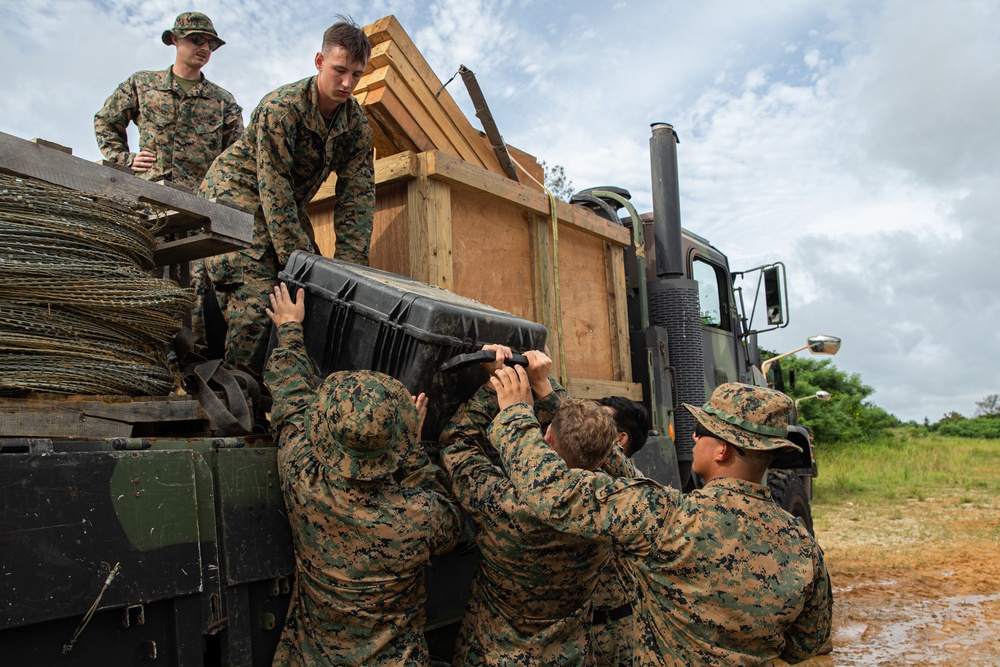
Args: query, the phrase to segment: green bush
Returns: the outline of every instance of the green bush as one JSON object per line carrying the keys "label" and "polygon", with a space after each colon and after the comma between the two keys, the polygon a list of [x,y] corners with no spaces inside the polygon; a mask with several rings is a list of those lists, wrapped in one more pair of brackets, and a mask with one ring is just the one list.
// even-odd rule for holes
{"label": "green bush", "polygon": [[937,425],[937,432],[942,435],[947,436],[984,439],[1000,439],[1000,420],[994,416],[985,416],[959,421],[943,421]]}

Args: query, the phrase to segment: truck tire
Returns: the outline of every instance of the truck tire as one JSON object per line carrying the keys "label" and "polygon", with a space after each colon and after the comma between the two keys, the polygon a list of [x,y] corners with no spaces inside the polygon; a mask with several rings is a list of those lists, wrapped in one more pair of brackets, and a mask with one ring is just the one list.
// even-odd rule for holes
{"label": "truck tire", "polygon": [[813,523],[809,499],[801,479],[791,470],[769,470],[767,474],[767,484],[775,501],[778,505],[798,519],[811,535],[814,535]]}

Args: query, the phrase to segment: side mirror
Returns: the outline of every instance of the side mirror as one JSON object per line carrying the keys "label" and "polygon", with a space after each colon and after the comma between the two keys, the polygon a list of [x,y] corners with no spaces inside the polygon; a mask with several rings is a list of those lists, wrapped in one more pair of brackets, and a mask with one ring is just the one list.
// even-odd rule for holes
{"label": "side mirror", "polygon": [[822,354],[835,355],[839,351],[841,343],[841,339],[835,336],[823,335],[818,335],[807,338],[807,346],[812,354]]}
{"label": "side mirror", "polygon": [[784,307],[782,298],[781,279],[780,271],[778,266],[773,266],[763,270],[763,274],[766,308],[767,321],[769,325],[780,325],[785,322]]}

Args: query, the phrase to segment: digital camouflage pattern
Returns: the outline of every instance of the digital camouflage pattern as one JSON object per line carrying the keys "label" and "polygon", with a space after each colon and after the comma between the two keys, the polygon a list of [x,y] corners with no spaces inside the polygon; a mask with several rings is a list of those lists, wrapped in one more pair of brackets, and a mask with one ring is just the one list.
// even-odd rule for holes
{"label": "digital camouflage pattern", "polygon": [[[315,427],[316,409],[325,414],[350,414],[355,408],[378,419],[392,419],[392,410],[383,411],[371,399],[386,395],[392,379],[363,371],[341,389],[331,388],[318,394],[300,323],[288,322],[278,328],[278,345],[268,363],[264,379],[274,399],[271,420],[279,448],[278,466],[294,542],[296,574],[287,620],[274,659],[274,665],[428,665],[429,657],[424,637],[425,568],[432,558],[455,547],[461,532],[460,510],[447,493],[447,480],[411,436],[416,432],[405,407],[397,409],[406,424],[354,421],[355,431],[350,435],[335,423],[328,429]],[[398,472],[391,463],[373,464],[358,476],[345,459],[376,458],[390,440],[403,451],[387,460],[400,463]],[[310,434],[343,438],[336,447],[328,441],[313,442]],[[354,407],[341,404],[345,400],[358,401]],[[369,436],[375,445],[362,444]],[[403,437],[385,437],[387,431]],[[373,477],[360,481],[352,476]]]}
{"label": "digital camouflage pattern", "polygon": [[786,439],[789,415],[793,412],[794,403],[790,397],[776,390],[739,383],[723,383],[714,390],[709,400],[701,408],[688,404],[682,404],[701,424],[717,437],[745,449],[762,450],[789,450],[802,451],[799,446]]}
{"label": "digital camouflage pattern", "polygon": [[502,410],[489,429],[490,440],[497,449],[521,498],[539,518],[560,530],[608,545],[634,568],[639,591],[635,613],[635,665],[722,666],[769,665],[775,657],[798,663],[818,651],[830,635],[832,614],[830,581],[820,547],[797,521],[773,502],[766,487],[732,478],[718,479],[687,495],[648,479],[628,480],[580,470],[572,470],[543,442],[536,418],[527,404],[519,403]]}
{"label": "digital camouflage pattern", "polygon": [[[277,281],[277,274],[295,250],[317,252],[313,229],[305,207],[332,172],[337,174],[335,219],[336,258],[367,266],[375,203],[374,170],[371,143],[372,133],[363,110],[353,97],[339,106],[330,121],[321,116],[315,77],[310,77],[270,92],[254,111],[245,133],[215,161],[201,186],[202,196],[236,204],[254,212],[254,236],[250,249],[209,258],[205,266],[218,292],[228,292],[222,306],[229,325],[225,361],[258,377],[261,373],[269,330],[269,319],[257,303],[267,303],[269,291]],[[260,285],[251,282],[262,278]]]}
{"label": "digital camouflage pattern", "polygon": [[[441,461],[451,480],[452,491],[477,526],[477,542],[481,557],[457,643],[454,665],[593,665],[593,653],[589,640],[593,591],[598,573],[609,563],[610,549],[586,539],[562,534],[538,520],[518,497],[502,469],[490,462],[486,429],[499,411],[495,392],[486,384],[458,411],[441,434]],[[534,410],[542,424],[549,423],[566,392],[553,380],[554,392],[535,402]]]}
{"label": "digital camouflage pattern", "polygon": [[168,180],[194,190],[198,187],[216,156],[236,141],[243,129],[242,109],[229,92],[204,78],[186,94],[172,76],[170,67],[163,71],[140,71],[118,86],[95,116],[94,123],[98,146],[107,160],[125,166],[130,166],[138,151],[132,152],[129,148],[126,128],[130,122],[136,124],[139,131],[139,150],[147,150],[156,154],[156,161],[148,171],[135,174],[147,180]]}
{"label": "digital camouflage pattern", "polygon": [[[598,667],[628,667],[632,665],[634,616],[630,614],[622,618],[612,619],[595,619],[592,627],[591,636],[595,662]],[[593,597],[594,613],[599,616],[633,604],[637,594],[637,585],[635,575],[629,563],[617,554],[612,554],[610,561],[599,573]],[[617,452],[602,469],[615,477],[642,478],[642,474],[624,454],[618,444],[612,445]]]}
{"label": "digital camouflage pattern", "polygon": [[161,41],[168,46],[172,45],[171,35],[181,39],[191,34],[200,33],[211,35],[214,39],[215,45],[212,51],[226,44],[218,35],[210,18],[205,14],[198,12],[185,12],[178,15],[172,28],[164,31],[161,36]]}

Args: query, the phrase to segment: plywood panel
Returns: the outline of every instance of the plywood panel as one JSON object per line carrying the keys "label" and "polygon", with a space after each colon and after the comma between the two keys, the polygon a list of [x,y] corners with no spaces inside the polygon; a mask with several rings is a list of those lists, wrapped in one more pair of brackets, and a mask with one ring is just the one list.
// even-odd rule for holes
{"label": "plywood panel", "polygon": [[407,207],[407,181],[382,184],[376,187],[376,204],[369,262],[372,267],[409,276],[410,262],[409,250],[410,240],[409,217]]}
{"label": "plywood panel", "polygon": [[531,240],[527,216],[519,208],[482,194],[460,188],[452,188],[452,229],[454,280],[454,292],[535,322],[530,244]]}
{"label": "plywood panel", "polygon": [[566,369],[569,377],[614,379],[612,357],[612,335],[609,313],[610,306],[605,267],[604,244],[580,230],[560,225],[558,242],[562,319],[564,329],[563,344],[566,356]]}

